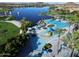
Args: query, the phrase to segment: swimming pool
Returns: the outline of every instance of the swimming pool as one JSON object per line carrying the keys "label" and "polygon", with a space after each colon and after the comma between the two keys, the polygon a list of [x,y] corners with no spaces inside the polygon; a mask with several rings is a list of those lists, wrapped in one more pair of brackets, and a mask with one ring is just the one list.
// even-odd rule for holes
{"label": "swimming pool", "polygon": [[[37,38],[38,41],[37,42],[38,46],[34,51],[33,53],[32,51],[31,56],[34,56],[35,58],[36,54],[34,53],[36,51],[42,51],[43,46],[47,43],[51,41],[52,41],[53,44],[56,44],[56,39],[57,35],[55,34],[49,37],[43,37],[43,35],[44,35],[50,31],[51,31],[48,27],[47,29],[44,29],[44,31],[40,32],[37,33],[38,40]],[[66,22],[62,22],[50,19],[48,19],[43,21],[47,24],[54,24],[56,26],[50,27],[55,30],[59,28],[62,29],[60,28],[64,29],[62,28],[67,28],[68,27],[68,23]],[[45,54],[47,54],[47,52],[42,53]],[[32,39],[34,38],[31,39],[34,40],[36,38]],[[41,29],[39,30],[40,31],[41,31]],[[34,43],[33,46],[34,48]],[[39,29],[35,29],[37,30]],[[37,52],[39,53],[41,52]],[[55,31],[54,30],[54,32],[55,32]]]}
{"label": "swimming pool", "polygon": [[48,19],[43,21],[47,24],[54,24],[56,26],[52,27],[52,28],[56,30],[56,29],[60,28],[59,29],[68,27],[68,23],[66,22],[58,21],[50,19]]}
{"label": "swimming pool", "polygon": [[45,34],[49,32],[55,32],[55,30],[60,29],[67,29],[69,25],[68,24],[67,22],[58,21],[50,19],[47,19],[43,21],[47,24],[55,25],[51,27],[46,27],[48,28],[44,30],[39,34]]}
{"label": "swimming pool", "polygon": [[[43,29],[45,31],[42,31],[42,29],[39,29],[37,28],[37,24],[36,26],[32,27],[35,28],[37,35],[35,36],[31,36],[31,37],[28,41],[27,43],[26,41],[27,45],[26,47],[21,50],[23,51],[20,51],[20,55],[18,56],[24,56],[37,57],[37,56],[40,57],[43,55],[47,55],[48,54],[45,50],[43,53],[42,49],[46,43],[51,43],[53,45],[53,49],[52,47],[53,51],[56,51],[57,35],[58,36],[56,33],[49,37],[46,37],[42,36],[49,32],[50,31],[48,27],[46,28],[48,29]],[[56,26],[50,27],[55,30],[58,28],[68,28],[68,23],[64,22],[56,21],[51,19],[47,19],[43,21],[47,24],[53,24]],[[44,34],[42,35],[40,34]],[[40,56],[39,54],[40,52]],[[52,32],[53,32],[53,31],[52,30]],[[54,30],[54,32],[55,32],[55,31]]]}

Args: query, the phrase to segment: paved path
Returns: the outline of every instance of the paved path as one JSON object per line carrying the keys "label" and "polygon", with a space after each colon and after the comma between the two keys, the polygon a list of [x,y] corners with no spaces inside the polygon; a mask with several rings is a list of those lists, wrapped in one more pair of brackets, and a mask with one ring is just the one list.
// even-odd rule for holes
{"label": "paved path", "polygon": [[17,26],[17,27],[21,27],[21,22],[19,21],[14,20],[10,21],[6,21],[4,22],[8,22],[13,24]]}
{"label": "paved path", "polygon": [[[10,21],[4,21],[7,22],[11,23],[20,28],[20,26],[21,28],[21,22],[19,21],[14,20]],[[22,32],[22,30],[20,29],[20,35]]]}

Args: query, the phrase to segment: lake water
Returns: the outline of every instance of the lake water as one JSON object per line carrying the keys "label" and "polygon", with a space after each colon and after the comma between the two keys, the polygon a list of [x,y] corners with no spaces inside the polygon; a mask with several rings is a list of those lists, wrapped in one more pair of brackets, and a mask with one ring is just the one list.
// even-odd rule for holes
{"label": "lake water", "polygon": [[25,19],[30,21],[37,22],[41,19],[47,19],[52,18],[50,16],[46,15],[48,13],[49,7],[39,7],[41,8],[34,7],[31,7],[27,8],[15,8],[13,9],[11,14],[16,17],[16,19],[20,20],[21,19],[24,17]]}

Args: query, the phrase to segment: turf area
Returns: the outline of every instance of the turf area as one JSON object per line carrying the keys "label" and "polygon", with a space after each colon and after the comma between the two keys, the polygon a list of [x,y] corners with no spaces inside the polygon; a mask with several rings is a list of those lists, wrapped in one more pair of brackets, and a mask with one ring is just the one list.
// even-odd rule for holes
{"label": "turf area", "polygon": [[12,39],[10,38],[17,36],[15,35],[19,34],[20,30],[18,27],[13,24],[6,22],[0,22],[0,45],[4,44],[9,40],[7,39]]}

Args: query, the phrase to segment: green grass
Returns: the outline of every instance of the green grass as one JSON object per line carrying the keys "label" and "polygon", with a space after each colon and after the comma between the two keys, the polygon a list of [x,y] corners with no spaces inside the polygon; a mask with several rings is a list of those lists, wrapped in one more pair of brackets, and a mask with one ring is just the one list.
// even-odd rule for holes
{"label": "green grass", "polygon": [[17,36],[15,35],[19,34],[20,31],[19,28],[18,28],[13,24],[5,22],[0,22],[0,45],[7,43],[8,39],[12,39],[10,38]]}
{"label": "green grass", "polygon": [[49,12],[49,16],[50,15],[58,14],[58,12]]}
{"label": "green grass", "polygon": [[9,16],[0,16],[0,21],[3,20],[4,20]]}
{"label": "green grass", "polygon": [[7,12],[11,9],[6,8],[0,8],[0,12]]}
{"label": "green grass", "polygon": [[3,21],[7,19],[5,18],[9,18],[6,20],[13,20],[17,19],[13,16],[0,16],[0,21]]}

